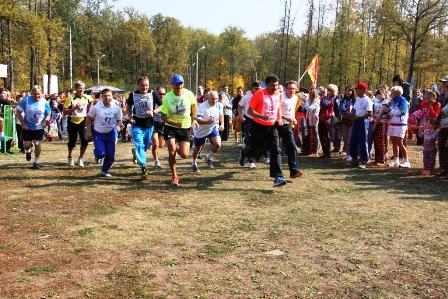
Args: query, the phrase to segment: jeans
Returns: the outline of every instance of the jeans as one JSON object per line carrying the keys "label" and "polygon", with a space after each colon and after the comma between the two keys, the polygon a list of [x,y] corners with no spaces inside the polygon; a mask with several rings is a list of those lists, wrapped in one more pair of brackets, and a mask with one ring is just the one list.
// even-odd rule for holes
{"label": "jeans", "polygon": [[430,150],[423,150],[423,166],[424,170],[432,172],[434,172],[435,166],[435,161],[437,154],[437,149],[434,149]]}
{"label": "jeans", "polygon": [[[354,159],[358,159],[358,153],[362,161],[367,162],[369,158],[368,151],[368,139],[369,122],[368,118],[363,120],[357,120],[353,122],[353,127],[352,132],[350,138],[350,156]],[[357,151],[359,146],[359,152]]]}

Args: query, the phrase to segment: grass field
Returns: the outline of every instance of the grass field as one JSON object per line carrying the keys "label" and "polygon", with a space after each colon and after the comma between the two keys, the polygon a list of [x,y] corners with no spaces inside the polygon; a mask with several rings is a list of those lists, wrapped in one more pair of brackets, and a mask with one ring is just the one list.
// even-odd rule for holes
{"label": "grass field", "polygon": [[[18,162],[0,155],[0,298],[448,298],[448,188],[446,179],[419,176],[419,169],[354,169],[341,162],[338,155],[328,159],[300,157],[299,162],[304,175],[282,187],[273,188],[267,165],[258,162],[255,171],[237,164],[238,148],[231,147],[233,140],[229,140],[214,158],[215,169],[208,169],[204,160],[199,161],[200,173],[193,173],[190,168],[191,160],[178,160],[180,187],[171,187],[165,148],[161,150],[162,170],[153,169],[149,158],[150,178],[146,181],[140,180],[138,167],[131,162],[131,143],[118,143],[116,163],[111,170],[112,179],[99,177],[100,166],[93,164],[92,147],[88,149],[86,168],[70,168],[66,162],[66,143],[44,143],[40,170],[33,170],[21,155]],[[290,173],[284,168],[285,177]]]}

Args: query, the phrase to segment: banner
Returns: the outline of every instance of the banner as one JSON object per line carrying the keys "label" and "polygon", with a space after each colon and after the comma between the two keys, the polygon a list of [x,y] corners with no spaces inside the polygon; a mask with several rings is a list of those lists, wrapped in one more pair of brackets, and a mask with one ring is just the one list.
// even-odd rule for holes
{"label": "banner", "polygon": [[44,74],[46,75],[43,75],[43,90],[44,94],[51,94],[58,93],[58,76],[52,75],[51,76],[51,85],[49,89],[48,88],[48,75]]}
{"label": "banner", "polygon": [[311,79],[312,83],[311,87],[314,88],[316,88],[317,84],[318,64],[318,55],[317,53],[307,68],[307,71]]}
{"label": "banner", "polygon": [[0,64],[0,78],[7,78],[7,65],[3,64]]}

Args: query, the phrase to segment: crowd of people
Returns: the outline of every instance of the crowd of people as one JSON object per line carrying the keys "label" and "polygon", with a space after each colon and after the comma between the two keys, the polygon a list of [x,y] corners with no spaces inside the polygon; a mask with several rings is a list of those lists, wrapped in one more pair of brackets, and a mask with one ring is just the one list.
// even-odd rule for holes
{"label": "crowd of people", "polygon": [[[441,79],[442,91],[413,89],[398,75],[393,78],[394,85],[390,90],[386,84],[374,91],[369,90],[366,83],[361,82],[355,86],[346,85],[340,94],[336,84],[299,91],[299,84],[295,81],[288,81],[281,85],[276,75],[268,75],[264,81],[265,87],[258,80],[252,83],[249,91],[245,92],[243,87],[238,87],[235,99],[230,95],[228,86],[224,84],[220,92],[198,86],[196,95],[184,88],[184,78],[176,73],[171,80],[171,91],[167,92],[163,86],[151,91],[148,77],[140,77],[137,81],[137,89],[125,99],[105,89],[93,98],[85,93],[85,84],[81,81],[74,83],[74,90],[51,96],[43,96],[40,86],[34,86],[31,91],[13,95],[5,89],[0,88],[0,105],[15,105],[17,141],[20,150],[30,162],[34,151],[33,169],[39,169],[39,160],[44,136],[50,143],[55,137],[64,143],[63,131],[67,134],[68,166],[75,166],[74,152],[79,142],[79,154],[76,160],[79,167],[85,167],[84,158],[89,142],[94,141],[94,162],[102,165],[101,173],[102,177],[112,177],[109,171],[114,162],[116,144],[118,140],[133,142],[132,161],[140,167],[142,180],[148,178],[146,153],[150,147],[155,168],[162,168],[159,158],[159,151],[166,142],[172,187],[179,185],[176,163],[177,157],[186,159],[192,146],[192,172],[200,172],[198,161],[208,141],[212,146],[204,158],[208,167],[213,168],[212,158],[219,152],[223,141],[227,141],[232,128],[235,135],[235,146],[241,146],[238,162],[242,167],[248,163],[250,169],[256,168],[256,163],[261,159],[269,165],[269,174],[274,180],[273,186],[281,186],[286,184],[282,168],[282,155],[286,155],[290,179],[294,179],[302,176],[298,161],[298,154],[317,157],[321,148],[321,158],[328,159],[335,153],[343,154],[342,158],[354,167],[411,167],[406,146],[407,140],[416,135],[417,144],[422,145],[423,167],[420,174],[448,176],[448,76]],[[0,130],[1,152],[11,154],[12,139],[4,134],[4,120],[0,117]],[[439,172],[435,172],[437,154],[439,162]],[[392,147],[392,153],[387,152],[390,143]]]}

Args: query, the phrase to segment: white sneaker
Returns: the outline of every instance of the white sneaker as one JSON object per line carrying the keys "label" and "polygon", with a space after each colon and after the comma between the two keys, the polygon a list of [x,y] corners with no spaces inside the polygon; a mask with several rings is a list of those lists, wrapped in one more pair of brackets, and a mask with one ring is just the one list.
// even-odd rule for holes
{"label": "white sneaker", "polygon": [[351,156],[347,156],[346,159],[347,162],[351,162],[353,160]]}
{"label": "white sneaker", "polygon": [[411,168],[410,162],[405,162],[399,165],[399,166],[403,168]]}
{"label": "white sneaker", "polygon": [[250,163],[249,166],[250,169],[255,169],[256,167],[255,163]]}
{"label": "white sneaker", "polygon": [[159,169],[163,168],[162,167],[159,161],[157,160],[155,161],[154,162],[155,168]]}
{"label": "white sneaker", "polygon": [[399,167],[400,166],[399,162],[392,161],[391,163],[387,164],[389,167]]}
{"label": "white sneaker", "polygon": [[267,157],[263,159],[263,162],[266,164],[270,164],[270,159],[271,158]]}
{"label": "white sneaker", "polygon": [[78,158],[78,163],[79,167],[84,167],[84,162],[83,158]]}
{"label": "white sneaker", "polygon": [[112,177],[112,175],[106,172],[101,172],[101,176],[108,178]]}
{"label": "white sneaker", "polygon": [[73,158],[70,158],[69,156],[68,160],[69,166],[74,166],[74,162]]}

